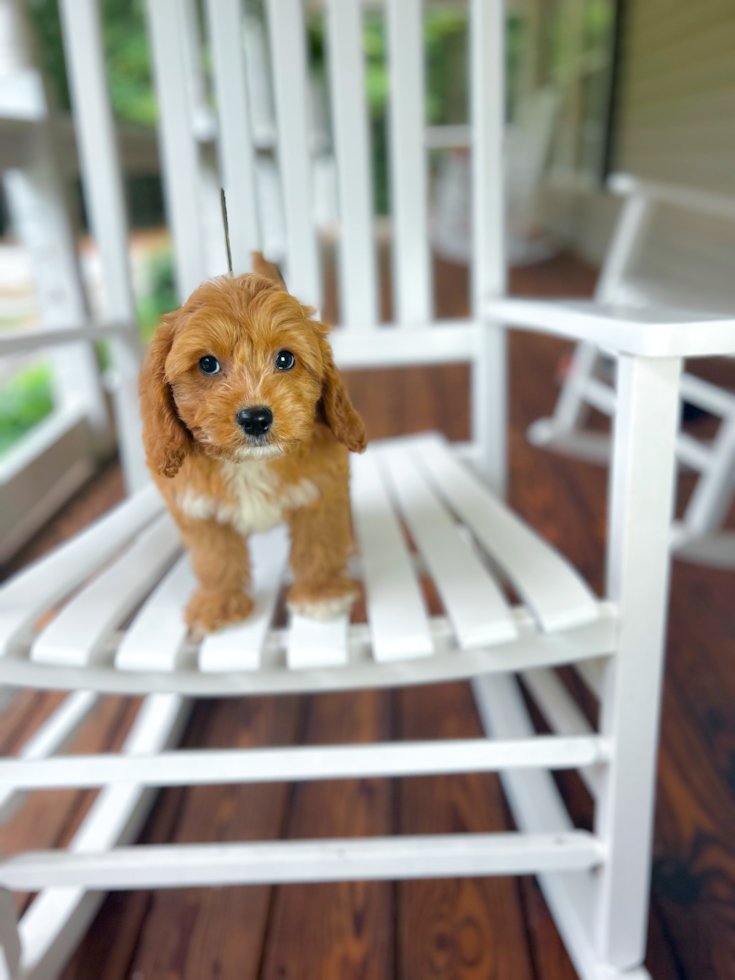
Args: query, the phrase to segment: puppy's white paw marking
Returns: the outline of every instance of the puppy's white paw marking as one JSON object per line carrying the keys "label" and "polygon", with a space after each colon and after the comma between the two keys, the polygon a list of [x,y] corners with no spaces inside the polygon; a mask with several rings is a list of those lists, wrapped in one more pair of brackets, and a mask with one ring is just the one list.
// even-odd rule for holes
{"label": "puppy's white paw marking", "polygon": [[287,602],[287,607],[292,614],[299,615],[318,621],[328,621],[349,613],[355,600],[355,596],[347,595],[315,602]]}

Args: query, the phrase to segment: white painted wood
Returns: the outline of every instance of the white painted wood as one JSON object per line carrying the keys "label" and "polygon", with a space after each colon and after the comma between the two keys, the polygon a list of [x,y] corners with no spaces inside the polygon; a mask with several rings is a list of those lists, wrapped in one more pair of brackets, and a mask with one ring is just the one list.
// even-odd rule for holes
{"label": "white painted wood", "polygon": [[577,663],[575,667],[590,691],[599,701],[602,693],[604,680],[604,675],[607,668],[608,661],[603,658],[599,658]]}
{"label": "white painted wood", "polygon": [[493,496],[469,470],[455,459],[444,441],[438,436],[415,440],[417,457],[447,501],[509,577],[546,631],[553,631],[594,620],[599,614],[599,602],[579,575],[560,555]]}
{"label": "white painted wood", "polygon": [[[18,753],[18,758],[25,761],[35,761],[48,758],[52,754],[61,752],[68,744],[96,706],[100,696],[91,691],[76,691],[69,695],[61,704],[41,725],[24,744]],[[0,780],[0,824],[6,822],[12,817],[23,798],[22,794],[17,792],[13,779],[6,781]]]}
{"label": "white painted wood", "polygon": [[348,660],[348,638],[349,616],[342,615],[326,621],[319,621],[300,615],[292,615],[287,639],[287,664],[290,669],[297,670],[344,666]]}
{"label": "white painted wood", "polygon": [[602,783],[595,824],[608,849],[609,858],[598,879],[599,892],[596,913],[596,945],[600,958],[623,970],[640,964],[644,957],[649,890],[658,727],[670,563],[669,538],[674,496],[674,456],[679,407],[678,388],[682,362],[675,358],[656,361],[621,356],[618,366],[618,410],[615,421],[609,524],[608,591],[620,607],[620,631],[614,667],[606,672],[600,724],[602,734],[614,741],[614,756]]}
{"label": "white painted wood", "polygon": [[129,757],[118,755],[76,755],[52,759],[0,760],[0,776],[19,789],[87,788],[122,782],[153,786],[206,785],[246,782],[269,782],[441,774],[468,772],[487,772],[519,768],[569,769],[598,763],[610,757],[605,741],[589,733],[578,737],[541,736],[524,740],[444,740],[433,742],[407,742],[360,745],[229,750],[185,750],[144,757]]}
{"label": "white painted wood", "polygon": [[432,307],[430,262],[427,223],[427,182],[424,140],[425,113],[423,24],[421,0],[387,0],[387,33],[390,86],[389,105],[389,150],[391,207],[394,225],[393,260],[396,319],[400,324],[417,325],[430,320]]}
{"label": "white painted wood", "polygon": [[680,390],[683,398],[713,414],[725,418],[735,416],[735,394],[692,374],[683,374],[681,381]]}
{"label": "white painted wood", "polygon": [[97,0],[64,0],[59,7],[82,176],[82,184],[93,235],[100,251],[107,318],[128,324],[127,331],[112,343],[111,352],[118,380],[114,393],[118,438],[127,490],[133,493],[151,480],[145,464],[137,391],[137,382],[141,359],[128,249],[128,230],[121,169],[117,149],[117,141],[105,65],[100,18]]}
{"label": "white painted wood", "polygon": [[306,60],[306,38],[301,0],[267,0],[267,7],[277,120],[278,146],[278,162],[282,185],[287,235],[287,260],[286,279],[289,291],[301,301],[320,308],[321,304],[320,266],[313,215],[312,163],[308,140],[307,107],[308,78]]}
{"label": "white painted wood", "polygon": [[724,354],[735,355],[735,319],[669,308],[643,308],[620,305],[598,304],[587,301],[540,301],[516,298],[505,298],[485,302],[487,316],[522,329],[539,330],[561,336],[596,342],[601,346],[622,354],[635,354],[654,358],[719,356]]}
{"label": "white painted wood", "polygon": [[[636,260],[645,248],[650,255],[652,218],[660,204],[670,213],[681,212],[723,220],[735,219],[735,199],[706,191],[650,182],[625,174],[614,174],[609,181],[610,191],[626,197],[594,296],[598,303],[619,303],[641,308],[692,306],[727,313],[732,303],[680,285],[675,274],[669,273],[662,282],[636,276]],[[735,491],[735,423],[729,433],[724,423],[712,447],[682,431],[678,436],[677,459],[701,473],[684,514],[687,548],[681,547],[684,539],[674,534],[671,545],[680,557],[724,567],[735,567],[735,552],[721,527]],[[530,440],[576,457],[604,463],[609,459],[609,445],[585,427],[588,404],[607,410],[594,396],[601,393],[593,377],[603,359],[597,347],[587,341],[578,344],[555,408],[553,420],[538,420],[529,431]],[[686,373],[681,380],[681,397],[725,419],[733,418],[735,396]]]}
{"label": "white painted wood", "polygon": [[352,839],[321,841],[286,841],[243,844],[151,845],[117,849],[100,854],[51,852],[31,852],[13,857],[0,864],[0,882],[18,890],[35,890],[43,881],[57,887],[81,887],[120,890],[138,887],[195,887],[202,884],[228,885],[323,881],[378,880],[534,873],[550,870],[587,868],[598,865],[603,855],[593,835],[581,830],[565,834],[523,835],[513,833],[400,836],[393,838]]}
{"label": "white painted wood", "polygon": [[507,600],[470,544],[459,532],[457,525],[444,508],[409,455],[397,446],[383,450],[379,455],[380,461],[387,465],[392,492],[399,505],[402,517],[425,560],[452,623],[459,647],[466,649],[511,640],[518,635]]}
{"label": "white painted wood", "polygon": [[163,503],[155,487],[149,486],[58,549],[15,576],[0,589],[0,652],[8,654],[43,612],[51,607],[106,561],[143,527],[162,511]]}
{"label": "white painted wood", "polygon": [[[561,681],[557,673],[551,668],[539,668],[534,670],[524,672],[522,676],[524,685],[530,693],[552,730],[558,734],[569,736],[588,736],[593,730],[579,707]],[[580,775],[594,797],[598,791],[600,780],[598,768],[592,767],[584,767],[579,770]]]}
{"label": "white painted wood", "polygon": [[176,278],[179,297],[183,302],[207,276],[206,237],[200,197],[198,149],[193,130],[193,108],[190,101],[184,31],[183,6],[179,0],[147,0],[148,22],[155,87],[160,107],[158,126],[164,178],[163,184],[168,218],[172,233],[176,263]]}
{"label": "white painted wood", "polygon": [[[575,967],[583,980],[598,980],[602,977],[622,980],[622,976],[609,964],[600,961],[593,947],[591,917],[594,907],[594,883],[590,874],[542,874],[538,880]],[[559,792],[550,773],[540,770],[503,773],[501,777],[517,826],[525,833],[569,832],[573,825]],[[533,736],[534,730],[516,682],[510,677],[478,677],[472,684],[479,712],[487,735],[500,738],[528,738]],[[651,980],[644,971],[632,970],[624,976],[640,980]]]}
{"label": "white painted wood", "polygon": [[471,299],[473,315],[484,320],[480,351],[473,367],[471,405],[473,438],[481,449],[477,467],[497,494],[503,498],[507,485],[507,369],[506,337],[501,323],[488,324],[484,304],[488,298],[504,295],[506,282],[503,148],[505,133],[505,56],[504,52],[505,12],[502,0],[472,0],[469,6],[470,80],[470,106],[472,129],[471,173],[472,181],[472,224]]}
{"label": "white painted wood", "polygon": [[[26,911],[19,925],[23,949],[22,968],[24,980],[54,980],[90,924],[104,898],[104,890],[91,892],[80,888],[44,888]],[[145,820],[156,794],[133,783],[105,787],[96,798],[82,824],[70,842],[69,854],[99,853],[119,844],[126,844],[135,839]],[[155,754],[172,745],[178,738],[188,715],[189,703],[174,695],[164,694],[146,698],[122,747],[123,755]]]}
{"label": "white painted wood", "polygon": [[221,164],[228,211],[228,222],[233,275],[239,275],[252,269],[251,252],[262,249],[257,200],[255,158],[248,95],[248,87],[243,38],[243,18],[239,0],[208,0],[207,7],[212,49],[212,63],[218,106]]}
{"label": "white painted wood", "polygon": [[607,255],[595,293],[595,300],[604,303],[614,302],[620,298],[620,288],[636,257],[653,216],[649,198],[639,193],[634,193],[627,200],[615,228],[609,251]]}
{"label": "white painted wood", "polygon": [[502,0],[470,0],[470,89],[473,136],[472,158],[473,228],[472,304],[474,315],[479,318],[485,314],[485,303],[489,298],[503,295],[505,291],[506,273],[504,249],[503,145],[505,125],[505,62],[504,47],[505,13]]}
{"label": "white painted wood", "polygon": [[473,140],[473,131],[471,125],[457,124],[426,126],[424,140],[427,149],[454,149],[471,147]]}
{"label": "white painted wood", "polygon": [[187,635],[187,629],[184,617],[186,603],[197,586],[190,564],[189,556],[184,554],[149,596],[125,633],[115,655],[115,665],[119,670],[152,671],[171,671],[175,669]]}
{"label": "white painted wood", "polygon": [[39,663],[82,666],[103,654],[106,642],[115,628],[127,617],[158,581],[180,548],[178,532],[169,514],[164,514],[142,533],[127,551],[64,606],[57,616],[41,632],[31,647],[31,659]]}
{"label": "white painted wood", "polygon": [[207,673],[235,671],[239,670],[254,671],[261,665],[261,653],[273,615],[290,548],[289,535],[284,525],[263,534],[253,535],[249,540],[252,583],[252,595],[256,605],[252,614],[242,623],[221,630],[204,638],[199,651],[199,669]]}
{"label": "white painted wood", "polygon": [[609,416],[614,414],[616,405],[615,392],[612,387],[596,378],[589,378],[584,389],[584,393],[586,401],[602,413]]}
{"label": "white painted wood", "polygon": [[348,326],[373,324],[378,321],[378,289],[373,221],[372,180],[362,42],[362,8],[360,0],[329,0],[327,5],[328,23],[328,56],[331,82],[330,93],[337,164],[340,217],[340,297],[342,320]]}
{"label": "white painted wood", "polygon": [[[716,531],[711,533],[699,534],[690,538],[687,533],[674,535],[674,545],[676,556],[691,562],[725,570],[735,570],[735,532],[726,529]],[[674,532],[678,529],[675,523]]]}
{"label": "white painted wood", "polygon": [[363,561],[367,608],[374,657],[379,663],[429,655],[434,651],[424,603],[400,527],[393,512],[390,499],[382,481],[375,456],[369,451],[363,456],[353,456],[351,460],[352,483],[351,492],[353,519]]}
{"label": "white painted wood", "polygon": [[623,173],[614,173],[608,179],[608,189],[613,193],[624,196],[640,195],[650,199],[667,203],[682,209],[719,218],[728,218],[735,219],[735,198],[730,195],[724,195],[701,189],[645,180],[631,174]]}
{"label": "white painted wood", "polygon": [[128,325],[113,323],[105,323],[98,326],[88,323],[78,327],[61,327],[57,329],[48,329],[41,327],[32,331],[9,331],[0,335],[0,355],[4,357],[17,353],[36,350],[69,344],[79,340],[102,340],[113,339],[128,331]]}
{"label": "white painted wood", "polygon": [[[171,691],[193,697],[231,697],[258,694],[280,694],[392,687],[470,678],[478,674],[521,670],[534,667],[573,663],[611,653],[615,647],[616,623],[614,607],[601,603],[599,621],[549,634],[540,631],[530,614],[522,607],[513,611],[519,635],[516,640],[478,649],[463,651],[457,649],[449,621],[440,617],[431,620],[429,626],[434,655],[407,660],[377,662],[373,659],[369,627],[364,624],[351,625],[348,634],[348,664],[342,669],[289,670],[286,664],[287,631],[272,630],[266,638],[260,670],[223,673],[205,673],[188,664],[190,650],[185,649],[186,664],[173,671],[119,671],[113,665],[116,636],[111,637],[104,658],[81,667],[56,666],[35,663],[22,656],[0,659],[0,683],[47,689],[72,689],[83,686],[105,693],[140,694]],[[192,661],[197,651],[191,647]]]}
{"label": "white painted wood", "polygon": [[461,321],[442,321],[442,325],[425,324],[417,327],[416,331],[402,331],[393,325],[372,329],[368,326],[351,329],[336,329],[329,335],[336,362],[342,368],[393,366],[423,364],[440,364],[471,361],[477,356],[481,341],[481,328],[477,323]]}
{"label": "white painted wood", "polygon": [[473,440],[480,450],[476,460],[477,468],[495,494],[502,499],[507,493],[508,470],[507,449],[507,344],[505,328],[498,324],[482,323],[480,327],[477,355],[472,365],[471,414]]}
{"label": "white painted wood", "polygon": [[[719,529],[725,523],[735,488],[735,413],[722,421],[709,450],[709,465],[706,469],[707,478],[698,480],[686,510],[685,523],[690,531],[705,533]],[[678,446],[681,447],[681,433]]]}

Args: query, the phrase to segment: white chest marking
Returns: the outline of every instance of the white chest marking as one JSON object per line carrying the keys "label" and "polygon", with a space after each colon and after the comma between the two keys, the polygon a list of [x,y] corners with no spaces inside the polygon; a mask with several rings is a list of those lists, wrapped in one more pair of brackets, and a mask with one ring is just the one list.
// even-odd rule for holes
{"label": "white chest marking", "polygon": [[294,509],[308,505],[319,497],[319,490],[311,480],[305,478],[294,484],[282,484],[266,460],[252,460],[240,463],[221,461],[223,478],[230,488],[235,499],[231,501],[197,494],[189,487],[178,497],[177,504],[188,516],[199,519],[214,519],[223,523],[230,523],[243,535],[266,530],[282,522],[286,510]]}

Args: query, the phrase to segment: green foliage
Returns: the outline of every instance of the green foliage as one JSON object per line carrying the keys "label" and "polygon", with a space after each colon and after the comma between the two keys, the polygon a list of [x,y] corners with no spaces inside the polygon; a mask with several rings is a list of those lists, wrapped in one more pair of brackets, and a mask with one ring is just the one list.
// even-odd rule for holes
{"label": "green foliage", "polygon": [[161,315],[178,307],[175,283],[173,257],[170,248],[165,248],[151,255],[149,259],[149,272],[151,287],[149,292],[137,299],[137,313],[141,338],[147,343],[151,338]]}
{"label": "green foliage", "polygon": [[0,456],[53,410],[52,380],[50,366],[46,363],[40,363],[24,369],[0,384]]}
{"label": "green foliage", "polygon": [[[152,126],[156,119],[156,103],[151,84],[150,65],[145,26],[144,0],[101,0],[101,8],[104,43],[112,103],[116,116],[120,121]],[[57,0],[29,0],[27,8],[38,40],[39,54],[42,66],[52,82],[61,107],[69,109],[69,97]]]}

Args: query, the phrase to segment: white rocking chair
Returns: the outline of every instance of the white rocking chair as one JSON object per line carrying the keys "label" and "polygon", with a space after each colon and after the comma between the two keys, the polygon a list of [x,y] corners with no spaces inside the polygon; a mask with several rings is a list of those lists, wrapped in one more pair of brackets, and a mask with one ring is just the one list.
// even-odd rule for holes
{"label": "white rocking chair", "polygon": [[[735,199],[717,194],[643,181],[626,174],[616,174],[609,180],[609,190],[626,197],[594,297],[599,305],[621,304],[644,311],[663,303],[721,314],[735,308],[735,293],[679,282],[671,269],[655,279],[640,275],[639,260],[650,246],[650,229],[655,213],[663,207],[689,217],[735,222]],[[707,441],[681,431],[677,440],[677,458],[681,465],[697,474],[697,483],[680,522],[673,524],[671,545],[678,558],[735,570],[735,532],[723,528],[735,491],[735,393],[687,372],[681,378],[681,399],[715,416],[720,422],[715,438]],[[600,348],[601,338],[577,345],[552,417],[534,421],[527,434],[532,443],[592,462],[607,463],[610,457],[610,437],[586,425],[590,406],[609,416],[615,411],[615,391],[604,376],[612,361]]]}
{"label": "white rocking chair", "polygon": [[[637,317],[579,307],[505,300],[502,245],[503,11],[500,0],[471,0],[471,62],[474,215],[473,316],[465,323],[432,323],[426,209],[420,0],[390,0],[387,6],[391,65],[391,161],[395,231],[396,324],[379,327],[359,0],[328,2],[333,122],[340,181],[342,326],[334,334],[335,355],[344,367],[466,361],[473,366],[474,471],[440,437],[429,435],[374,446],[354,461],[352,497],[369,620],[366,625],[293,619],[284,630],[270,624],[287,557],[287,541],[279,528],[252,541],[257,612],[246,622],[195,645],[187,640],[181,612],[193,582],[172,523],[152,485],[137,493],[91,528],[14,578],[0,592],[0,683],[15,687],[66,689],[72,693],[15,758],[0,760],[5,815],[25,791],[57,787],[103,788],[68,850],[25,853],[0,860],[0,975],[29,979],[58,975],[105,892],[113,889],[536,873],[577,970],[584,980],[643,979],[660,687],[662,676],[679,380],[682,357],[735,351],[735,320],[692,321],[674,312]],[[619,356],[611,490],[607,596],[599,598],[564,560],[503,504],[505,402],[504,321],[602,342]],[[514,833],[197,845],[133,846],[152,788],[171,785],[413,775],[463,771],[500,771],[519,830]],[[238,750],[172,751],[190,699],[420,684],[471,678],[488,738],[466,741]],[[290,288],[305,301],[319,302],[319,258],[311,209],[303,11],[300,0],[268,0]],[[94,231],[108,258],[108,299],[125,292],[124,225],[105,205],[104,187],[119,193],[95,0],[62,0],[67,52]],[[205,263],[182,46],[180,0],[148,0],[169,204],[182,295],[199,283]],[[228,199],[234,272],[247,270],[251,248],[259,244],[238,0],[209,0],[208,13],[218,104],[221,163]],[[108,692],[147,696],[119,755],[58,755],[97,697]],[[575,828],[549,772],[578,768],[597,799],[594,834]],[[600,731],[589,728],[553,669],[573,663],[602,702]],[[419,571],[433,578],[447,615],[428,617],[416,577]],[[537,736],[519,690],[520,677],[557,735]],[[49,342],[110,335],[112,325],[72,325]],[[5,888],[39,893],[18,924]],[[523,602],[513,607],[503,586],[508,580]]]}

